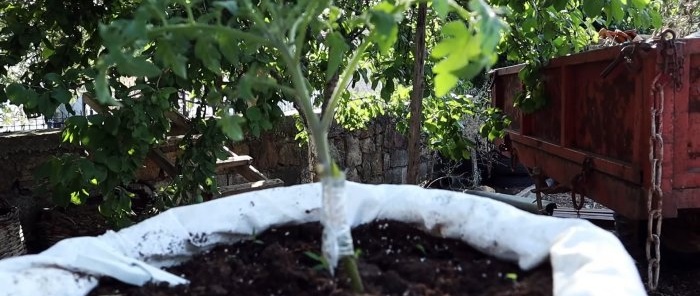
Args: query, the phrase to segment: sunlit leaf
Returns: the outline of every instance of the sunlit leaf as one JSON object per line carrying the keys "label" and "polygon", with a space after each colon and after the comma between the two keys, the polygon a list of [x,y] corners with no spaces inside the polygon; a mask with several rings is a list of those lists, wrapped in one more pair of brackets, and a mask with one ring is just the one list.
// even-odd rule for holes
{"label": "sunlit leaf", "polygon": [[458,77],[450,73],[442,73],[435,76],[435,92],[436,96],[441,97],[446,95],[459,81]]}
{"label": "sunlit leaf", "polygon": [[628,0],[628,4],[629,3],[634,7],[639,8],[643,8],[650,4],[650,0]]}

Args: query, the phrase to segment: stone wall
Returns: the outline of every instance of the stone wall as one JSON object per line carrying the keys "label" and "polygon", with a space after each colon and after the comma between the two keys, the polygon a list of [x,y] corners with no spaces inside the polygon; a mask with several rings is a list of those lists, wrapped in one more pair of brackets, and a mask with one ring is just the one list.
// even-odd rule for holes
{"label": "stone wall", "polygon": [[33,187],[33,176],[35,169],[46,161],[50,156],[55,155],[72,152],[70,147],[60,146],[60,138],[61,134],[60,130],[48,130],[46,131],[5,133],[0,135],[0,192],[4,192],[9,191],[13,183],[17,182],[24,187]]}
{"label": "stone wall", "polygon": [[[407,164],[407,139],[396,130],[396,122],[387,116],[373,120],[364,130],[348,131],[334,125],[329,136],[333,156],[346,171],[348,180],[366,183],[405,183]],[[253,157],[253,165],[270,178],[280,178],[288,185],[302,183],[308,173],[308,153],[306,145],[301,145],[294,138],[297,132],[292,117],[286,117],[272,131],[264,133],[258,138],[250,137],[245,141],[235,144],[234,152]],[[0,192],[8,192],[14,182],[18,181],[24,187],[33,188],[33,171],[50,156],[71,152],[70,147],[60,146],[60,130],[52,130],[40,132],[14,133],[0,134],[0,188]],[[419,180],[424,180],[432,171],[432,155],[426,150],[422,152]],[[149,179],[162,176],[154,163],[147,161],[139,176]]]}
{"label": "stone wall", "polygon": [[[406,175],[408,159],[407,144],[406,138],[396,130],[396,121],[387,117],[381,117],[372,121],[365,130],[347,131],[335,125],[329,133],[329,141],[331,145],[332,155],[339,165],[346,170],[348,180],[372,184],[387,183],[398,184],[406,182]],[[302,183],[308,173],[308,157],[307,144],[302,146],[294,138],[297,132],[295,127],[293,118],[287,117],[272,131],[264,134],[259,138],[250,139],[235,146],[235,152],[253,157],[255,167],[271,178],[280,178],[288,185]],[[419,179],[424,181],[432,172],[433,158],[427,149],[422,152]]]}

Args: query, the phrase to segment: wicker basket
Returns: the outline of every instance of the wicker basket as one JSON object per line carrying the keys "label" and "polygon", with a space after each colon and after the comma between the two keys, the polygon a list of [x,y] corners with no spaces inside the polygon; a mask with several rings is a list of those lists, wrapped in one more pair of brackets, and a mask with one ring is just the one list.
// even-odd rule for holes
{"label": "wicker basket", "polygon": [[22,255],[26,253],[26,249],[25,242],[19,218],[19,208],[8,206],[1,201],[0,202],[0,259],[9,257]]}

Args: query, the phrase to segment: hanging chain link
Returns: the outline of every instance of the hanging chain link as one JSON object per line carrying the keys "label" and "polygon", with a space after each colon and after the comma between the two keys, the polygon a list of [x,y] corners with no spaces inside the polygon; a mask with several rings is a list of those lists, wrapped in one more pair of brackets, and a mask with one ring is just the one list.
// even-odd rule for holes
{"label": "hanging chain link", "polygon": [[646,256],[648,264],[648,274],[647,285],[649,290],[653,291],[657,289],[659,280],[661,256],[660,251],[660,245],[662,222],[663,194],[662,187],[663,167],[662,169],[664,143],[662,138],[664,98],[664,88],[668,82],[672,83],[675,91],[682,86],[681,74],[683,64],[680,45],[675,39],[675,34],[672,30],[662,32],[658,41],[661,56],[659,60],[660,73],[656,76],[652,84],[651,95],[652,99],[651,120],[650,153],[651,173],[650,177],[651,185],[647,191],[647,205],[648,215],[646,249]]}

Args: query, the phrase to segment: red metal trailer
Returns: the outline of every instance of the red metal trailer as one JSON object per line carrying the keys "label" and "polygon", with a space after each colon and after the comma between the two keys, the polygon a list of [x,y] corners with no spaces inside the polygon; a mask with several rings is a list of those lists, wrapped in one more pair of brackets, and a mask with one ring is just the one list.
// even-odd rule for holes
{"label": "red metal trailer", "polygon": [[[522,65],[493,70],[492,102],[514,120],[501,146],[510,153],[513,159],[530,168],[539,192],[570,190],[573,198],[585,195],[610,208],[625,218],[615,222],[618,233],[633,255],[641,256],[638,242],[645,241],[649,288],[653,290],[658,285],[661,243],[676,254],[690,254],[692,259],[700,250],[700,38],[675,40],[675,34],[666,31],[658,41],[645,44],[631,44],[595,50],[551,60],[541,73],[549,103],[543,109],[527,114],[513,107],[514,100],[522,88],[518,75]],[[555,187],[546,187],[545,177],[551,177],[560,184]],[[642,224],[634,222],[647,220]]]}
{"label": "red metal trailer", "polygon": [[[700,39],[680,39],[643,45],[635,44],[605,48],[553,59],[542,73],[548,102],[545,108],[527,115],[513,107],[513,101],[522,88],[518,75],[521,65],[494,70],[492,97],[494,105],[502,109],[513,121],[505,141],[513,157],[536,173],[553,178],[563,186],[585,195],[629,218],[636,219],[649,219],[647,204],[648,196],[653,196],[653,207],[661,197],[664,217],[676,217],[681,213],[700,209]],[[621,62],[617,65],[613,64],[616,59]],[[611,65],[610,71],[603,73]]]}

